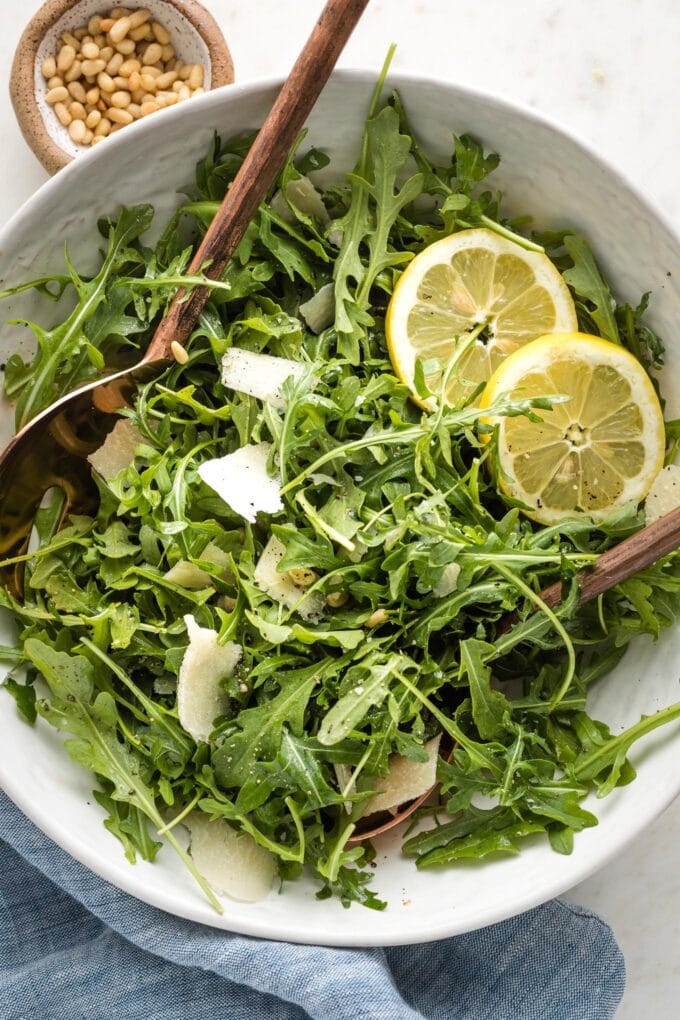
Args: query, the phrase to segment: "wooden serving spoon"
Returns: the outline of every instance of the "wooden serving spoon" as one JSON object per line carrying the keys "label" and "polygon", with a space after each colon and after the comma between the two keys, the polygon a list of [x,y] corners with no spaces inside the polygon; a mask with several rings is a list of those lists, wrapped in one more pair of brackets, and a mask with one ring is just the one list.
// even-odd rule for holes
{"label": "wooden serving spoon", "polygon": [[[56,486],[66,494],[63,514],[92,512],[99,503],[87,456],[100,446],[117,421],[115,413],[126,405],[138,382],[159,374],[172,358],[171,344],[184,345],[191,334],[210,292],[198,286],[188,294],[179,290],[139,364],[74,390],[41,412],[18,433],[0,455],[0,559],[19,557],[27,550],[36,512],[46,491]],[[329,0],[250,149],[192,261],[187,272],[219,278],[278,173],[369,0]],[[0,582],[20,600],[23,595],[23,562],[0,568]]]}

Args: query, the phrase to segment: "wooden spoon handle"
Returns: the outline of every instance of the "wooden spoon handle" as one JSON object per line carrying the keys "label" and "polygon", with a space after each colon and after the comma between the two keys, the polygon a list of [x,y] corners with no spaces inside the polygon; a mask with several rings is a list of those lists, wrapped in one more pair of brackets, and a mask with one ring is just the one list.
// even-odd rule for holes
{"label": "wooden spoon handle", "polygon": [[[189,273],[197,273],[210,261],[205,273],[209,278],[219,278],[241,239],[248,225],[275,178],[333,69],[348,39],[367,5],[369,0],[328,0],[317,23],[251,147],[189,267]],[[208,288],[194,288],[188,298],[180,289],[158,328],[144,358],[145,363],[171,357],[170,345],[174,340],[183,345],[191,334],[209,294]]]}
{"label": "wooden spoon handle", "polygon": [[[579,573],[580,601],[584,603],[591,600],[652,564],[662,557],[680,547],[680,506],[628,538],[601,555],[593,567],[587,568]],[[562,600],[562,586],[560,581],[541,592],[540,598],[552,609]]]}

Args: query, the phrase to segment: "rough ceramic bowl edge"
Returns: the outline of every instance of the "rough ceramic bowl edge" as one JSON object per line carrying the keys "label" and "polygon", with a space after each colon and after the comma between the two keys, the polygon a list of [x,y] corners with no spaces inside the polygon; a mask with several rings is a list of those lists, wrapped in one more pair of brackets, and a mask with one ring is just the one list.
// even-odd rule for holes
{"label": "rough ceramic bowl edge", "polygon": [[[35,61],[41,43],[48,30],[77,4],[78,0],[66,0],[62,3],[47,0],[31,19],[23,32],[16,49],[10,76],[10,97],[21,132],[27,143],[48,173],[55,174],[72,162],[73,157],[56,143],[47,131],[35,91]],[[218,24],[210,12],[194,0],[164,0],[187,20],[206,45],[209,54],[211,73],[211,90],[234,82],[234,69],[229,47]],[[108,6],[116,6],[112,1]]]}
{"label": "rough ceramic bowl edge", "polygon": [[[424,943],[482,928],[530,909],[562,893],[592,875],[625,850],[680,794],[680,772],[662,797],[649,806],[646,802],[630,824],[624,837],[571,870],[564,881],[537,881],[531,892],[511,893],[505,901],[480,912],[474,925],[456,923],[455,918],[435,925],[425,922],[418,926],[411,926],[406,938],[402,930],[366,937],[358,930],[338,938],[334,932],[315,940],[314,944],[345,946],[383,946]],[[15,778],[5,772],[4,789],[14,802],[41,830],[78,861],[115,886],[160,909],[186,919],[210,924],[204,912],[190,908],[171,888],[159,895],[149,891],[128,862],[96,857],[60,818],[58,814],[24,796],[20,775]],[[444,86],[453,93],[485,103],[499,112],[519,116],[560,135],[583,153],[639,201],[649,216],[655,219],[680,248],[680,238],[669,220],[647,193],[593,148],[576,137],[570,129],[556,120],[523,105],[474,89],[455,85],[427,75],[395,74],[389,78],[388,87],[403,90],[425,86]],[[56,178],[47,181],[14,215],[0,232],[0,251],[4,249],[8,238],[22,230],[23,221],[35,216],[35,205],[46,201],[64,182],[67,176],[81,173],[88,168],[95,173],[99,160],[110,158],[113,147],[125,147],[133,131],[150,131],[150,121],[135,123],[112,139],[105,154],[100,146],[69,166]],[[309,944],[296,926],[259,921],[227,926],[216,915],[214,926],[256,937]],[[281,78],[258,78],[229,88],[234,101],[253,92],[281,87]],[[376,70],[357,68],[334,72],[334,81],[373,84]],[[223,97],[211,91],[193,101],[205,107],[219,107]],[[166,112],[166,116],[177,115],[178,107]]]}

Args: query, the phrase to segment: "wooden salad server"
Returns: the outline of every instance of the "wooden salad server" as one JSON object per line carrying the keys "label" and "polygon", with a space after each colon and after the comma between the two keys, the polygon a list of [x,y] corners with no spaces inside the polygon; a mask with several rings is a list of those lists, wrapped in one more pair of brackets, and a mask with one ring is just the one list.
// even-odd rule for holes
{"label": "wooden salad server", "polygon": [[[171,344],[184,345],[192,332],[209,294],[208,288],[195,287],[188,296],[180,289],[159,325],[142,359],[136,365],[75,389],[44,410],[20,430],[0,455],[0,560],[16,558],[27,550],[35,515],[46,491],[56,486],[65,492],[64,516],[70,513],[87,513],[96,509],[98,498],[87,456],[100,446],[116,422],[115,412],[124,407],[137,382],[159,374],[172,358]],[[190,265],[188,274],[204,273],[207,278],[220,278],[251,220],[272,185],[351,34],[367,6],[369,0],[329,0],[252,145]],[[23,595],[23,562],[0,566],[0,582],[20,600]]]}

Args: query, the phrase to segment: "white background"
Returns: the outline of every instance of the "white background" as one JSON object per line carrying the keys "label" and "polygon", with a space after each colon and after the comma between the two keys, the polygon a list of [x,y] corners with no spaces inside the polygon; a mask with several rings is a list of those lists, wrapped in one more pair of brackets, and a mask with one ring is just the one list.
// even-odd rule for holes
{"label": "white background", "polygon": [[[339,65],[379,67],[390,41],[399,44],[393,69],[428,74],[489,91],[537,108],[556,119],[590,143],[652,197],[680,231],[678,100],[680,93],[680,10],[677,0],[471,0],[373,0]],[[612,926],[626,957],[628,976],[626,995],[616,1020],[670,1020],[678,1015],[680,992],[680,859],[680,803],[676,803],[653,827],[608,868],[571,892],[573,899],[599,912]],[[322,6],[321,0],[206,0],[230,44],[239,81],[287,71]],[[0,223],[4,221],[47,178],[18,131],[7,93],[9,68],[21,31],[40,3],[5,0],[0,6],[0,64],[2,79],[0,106]]]}

